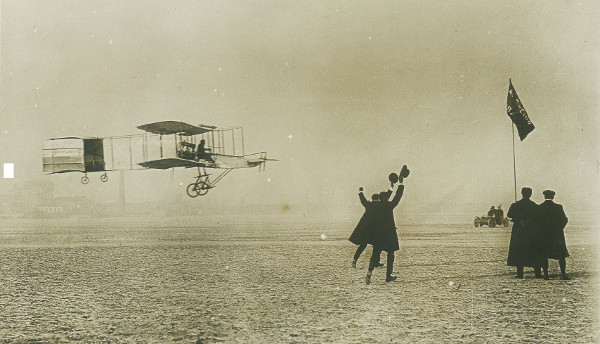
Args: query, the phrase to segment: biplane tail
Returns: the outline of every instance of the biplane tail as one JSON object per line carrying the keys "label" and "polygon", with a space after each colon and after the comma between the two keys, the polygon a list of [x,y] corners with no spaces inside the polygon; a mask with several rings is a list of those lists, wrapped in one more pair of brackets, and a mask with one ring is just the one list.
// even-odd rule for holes
{"label": "biplane tail", "polygon": [[266,169],[266,165],[267,161],[279,161],[278,159],[268,158],[267,157],[267,153],[265,152],[261,152],[261,155],[259,159],[261,160],[261,162],[259,166],[259,171],[265,171]]}

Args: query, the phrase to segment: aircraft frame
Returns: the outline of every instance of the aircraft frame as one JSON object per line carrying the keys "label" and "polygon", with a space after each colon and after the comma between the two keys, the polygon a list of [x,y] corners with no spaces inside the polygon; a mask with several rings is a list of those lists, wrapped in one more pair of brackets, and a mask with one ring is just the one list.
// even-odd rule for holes
{"label": "aircraft frame", "polygon": [[[186,189],[188,196],[193,198],[204,195],[234,169],[258,167],[260,171],[265,171],[266,161],[278,161],[274,159],[268,159],[265,151],[246,155],[243,128],[239,127],[223,129],[208,125],[193,125],[177,121],[162,121],[137,126],[145,132],[133,135],[85,138],[79,137],[66,137],[52,138],[44,142],[43,153],[43,172],[51,174],[57,173],[80,172],[85,173],[81,180],[82,185],[89,183],[88,173],[103,172],[100,178],[103,183],[109,180],[107,172],[120,170],[165,169],[180,167],[187,168],[197,168],[198,176]],[[207,169],[224,169],[217,177],[211,180]]]}

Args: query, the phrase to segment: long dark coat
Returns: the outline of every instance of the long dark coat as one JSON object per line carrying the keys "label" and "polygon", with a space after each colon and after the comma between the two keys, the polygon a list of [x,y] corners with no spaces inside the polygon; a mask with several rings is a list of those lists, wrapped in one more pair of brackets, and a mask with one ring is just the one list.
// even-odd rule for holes
{"label": "long dark coat", "polygon": [[567,249],[564,233],[564,229],[568,221],[563,209],[562,205],[554,203],[552,200],[547,200],[539,205],[539,214],[540,240],[543,246],[545,255],[546,258],[557,259],[569,257],[569,253]]}
{"label": "long dark coat", "polygon": [[513,223],[509,247],[507,263],[508,266],[520,266],[537,267],[541,266],[544,257],[540,247],[540,243],[537,240],[537,223],[538,205],[529,199],[524,198],[510,205],[507,215],[507,217],[512,219]]}
{"label": "long dark coat", "polygon": [[360,192],[359,196],[361,203],[365,207],[365,211],[351,235],[349,239],[353,244],[359,245],[367,242],[368,238],[372,231],[374,224],[375,206],[380,202],[371,202],[367,200],[362,192]]}
{"label": "long dark coat", "polygon": [[371,236],[368,241],[368,243],[373,245],[374,248],[379,248],[389,253],[399,250],[399,245],[394,218],[393,210],[399,203],[403,194],[404,186],[400,184],[392,201],[384,201],[380,200],[375,208],[375,226]]}

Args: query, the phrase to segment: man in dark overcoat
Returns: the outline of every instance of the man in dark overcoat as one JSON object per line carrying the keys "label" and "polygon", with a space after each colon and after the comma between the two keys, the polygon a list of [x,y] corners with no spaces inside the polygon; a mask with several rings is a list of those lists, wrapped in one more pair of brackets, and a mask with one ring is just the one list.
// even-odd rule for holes
{"label": "man in dark overcoat", "polygon": [[[359,198],[365,209],[365,211],[351,235],[349,239],[351,242],[358,246],[353,259],[352,266],[356,269],[356,262],[366,247],[369,235],[371,235],[373,229],[374,223],[375,208],[379,200],[379,194],[372,194],[372,201],[367,200],[363,193],[363,188],[359,187]],[[378,261],[375,267],[383,265]]]}
{"label": "man in dark overcoat", "polygon": [[504,219],[504,212],[500,205],[499,204],[496,210],[496,224],[500,226],[503,225]]}
{"label": "man in dark overcoat", "polygon": [[[555,192],[551,190],[546,190],[542,192],[546,200],[539,206],[539,216],[540,240],[545,254],[545,258],[554,259],[558,259],[561,272],[561,279],[566,280],[571,279],[566,274],[566,262],[565,258],[570,256],[567,248],[564,233],[564,229],[568,221],[562,205],[554,203]],[[548,263],[546,259],[544,269],[544,273],[546,280],[548,277]]]}
{"label": "man in dark overcoat", "polygon": [[516,278],[523,278],[523,272],[524,266],[533,267],[537,278],[541,277],[540,267],[545,259],[540,251],[535,246],[536,233],[537,229],[536,224],[537,219],[538,205],[530,199],[532,193],[532,189],[527,187],[523,187],[521,192],[522,199],[512,204],[509,209],[507,215],[513,223],[509,247],[507,263],[508,266],[515,266],[517,270]]}
{"label": "man in dark overcoat", "polygon": [[366,279],[366,283],[370,284],[372,273],[377,262],[379,262],[381,251],[387,251],[386,282],[394,281],[398,276],[392,276],[394,257],[394,252],[399,250],[398,238],[394,219],[393,210],[399,203],[403,195],[404,187],[401,178],[400,182],[393,199],[389,202],[389,197],[393,190],[391,189],[386,192],[379,193],[380,200],[375,209],[375,224],[372,236],[369,238],[368,243],[373,245],[373,251],[370,262]]}

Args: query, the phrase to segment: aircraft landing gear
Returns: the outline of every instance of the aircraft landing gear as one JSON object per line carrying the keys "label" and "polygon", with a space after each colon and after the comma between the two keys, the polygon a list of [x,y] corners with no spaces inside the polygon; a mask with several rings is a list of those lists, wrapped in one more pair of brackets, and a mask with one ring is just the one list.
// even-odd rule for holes
{"label": "aircraft landing gear", "polygon": [[193,198],[204,195],[212,188],[211,184],[209,180],[209,174],[207,174],[205,169],[200,170],[198,167],[198,175],[195,182],[188,185],[187,190],[187,195]]}
{"label": "aircraft landing gear", "polygon": [[189,184],[186,191],[189,196],[193,198],[204,195],[211,189],[215,187],[215,184],[219,181],[226,175],[234,169],[230,168],[223,171],[223,172],[211,182],[209,179],[209,174],[207,174],[205,168],[200,169],[199,166],[198,173],[195,183]]}
{"label": "aircraft landing gear", "polygon": [[193,183],[189,184],[187,188],[187,192],[188,196],[194,198],[198,196],[202,196],[206,194],[212,187],[206,182],[202,181],[198,183]]}
{"label": "aircraft landing gear", "polygon": [[[89,178],[87,175],[87,173],[85,173],[81,180],[80,180],[83,185],[84,183],[84,185],[89,183]],[[100,176],[100,180],[103,182],[107,182],[108,180],[108,176],[106,172]]]}

